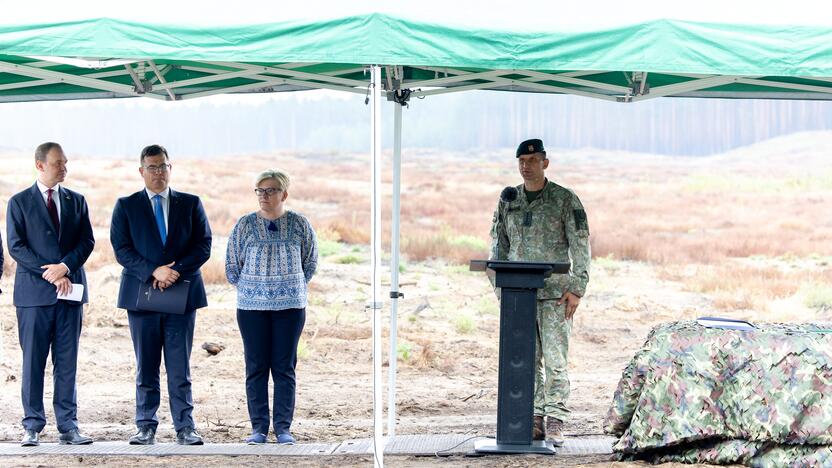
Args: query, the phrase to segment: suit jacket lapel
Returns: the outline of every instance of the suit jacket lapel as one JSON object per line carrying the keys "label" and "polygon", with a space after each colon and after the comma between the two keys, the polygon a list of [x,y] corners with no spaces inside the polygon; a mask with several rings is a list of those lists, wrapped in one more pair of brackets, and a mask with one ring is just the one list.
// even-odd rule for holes
{"label": "suit jacket lapel", "polygon": [[169,192],[169,205],[167,225],[168,226],[167,233],[167,238],[170,239],[177,227],[175,220],[180,220],[181,200],[179,195],[171,189]]}
{"label": "suit jacket lapel", "polygon": [[150,199],[148,196],[147,191],[144,189],[138,193],[140,205],[141,205],[150,226],[152,226],[151,229],[153,231],[158,243],[163,247],[160,234],[159,234],[155,219],[154,208]]}
{"label": "suit jacket lapel", "polygon": [[56,202],[60,204],[60,213],[59,218],[61,227],[59,230],[59,240],[60,240],[65,229],[73,219],[72,213],[70,213],[70,195],[66,190],[59,186]]}

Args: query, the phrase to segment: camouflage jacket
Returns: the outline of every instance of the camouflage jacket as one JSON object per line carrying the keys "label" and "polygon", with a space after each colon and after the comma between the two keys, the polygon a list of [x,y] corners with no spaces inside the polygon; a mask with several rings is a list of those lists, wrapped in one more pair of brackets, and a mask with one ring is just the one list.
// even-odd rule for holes
{"label": "camouflage jacket", "polygon": [[562,275],[555,274],[546,279],[544,288],[538,291],[538,299],[558,299],[566,290],[580,296],[584,295],[589,278],[590,256],[589,231],[586,213],[578,197],[570,190],[548,181],[539,197],[529,204],[522,185],[517,186],[518,194],[516,200],[509,202],[500,201],[494,214],[491,230],[492,241],[490,259],[499,260],[549,262],[571,262],[571,268],[568,274]]}

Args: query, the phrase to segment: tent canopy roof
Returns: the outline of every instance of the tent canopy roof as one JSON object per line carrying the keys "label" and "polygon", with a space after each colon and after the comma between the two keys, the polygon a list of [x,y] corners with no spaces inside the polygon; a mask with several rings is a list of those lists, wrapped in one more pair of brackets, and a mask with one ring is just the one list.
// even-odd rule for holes
{"label": "tent canopy roof", "polygon": [[386,89],[413,88],[416,96],[471,89],[486,89],[576,94],[627,103],[662,96],[832,99],[832,27],[711,24],[666,20],[658,20],[617,28],[581,32],[517,31],[455,28],[379,14],[371,14],[315,22],[305,21],[207,28],[129,22],[104,18],[52,24],[0,26],[0,101],[19,101],[142,96],[161,99],[187,99],[218,93],[279,91],[325,88],[365,94],[370,79],[364,68],[370,64],[385,65]]}

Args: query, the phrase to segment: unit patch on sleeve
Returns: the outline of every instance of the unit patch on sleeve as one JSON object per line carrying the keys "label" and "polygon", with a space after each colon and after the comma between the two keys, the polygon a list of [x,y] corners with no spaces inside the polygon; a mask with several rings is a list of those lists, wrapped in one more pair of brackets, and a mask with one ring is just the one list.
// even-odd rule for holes
{"label": "unit patch on sleeve", "polygon": [[589,231],[588,225],[587,218],[585,210],[581,209],[574,209],[573,212],[574,219],[576,226],[576,230],[584,230]]}

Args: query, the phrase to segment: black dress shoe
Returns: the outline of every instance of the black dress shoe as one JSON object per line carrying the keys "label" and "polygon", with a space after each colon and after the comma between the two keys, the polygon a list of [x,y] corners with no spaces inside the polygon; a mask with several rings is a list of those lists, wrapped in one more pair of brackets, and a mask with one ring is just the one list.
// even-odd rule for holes
{"label": "black dress shoe", "polygon": [[78,429],[74,429],[69,431],[61,433],[59,439],[59,445],[85,445],[93,443],[93,439],[89,437],[85,436],[80,433]]}
{"label": "black dress shoe", "polygon": [[152,427],[140,427],[137,433],[130,437],[128,441],[130,445],[153,445],[155,442],[155,435],[156,429]]}
{"label": "black dress shoe", "polygon": [[201,436],[196,432],[194,428],[190,427],[185,427],[177,432],[177,443],[180,445],[203,445],[203,440]]}
{"label": "black dress shoe", "polygon": [[25,447],[30,446],[39,446],[39,439],[38,432],[31,430],[26,430],[23,438],[21,441],[21,446]]}

